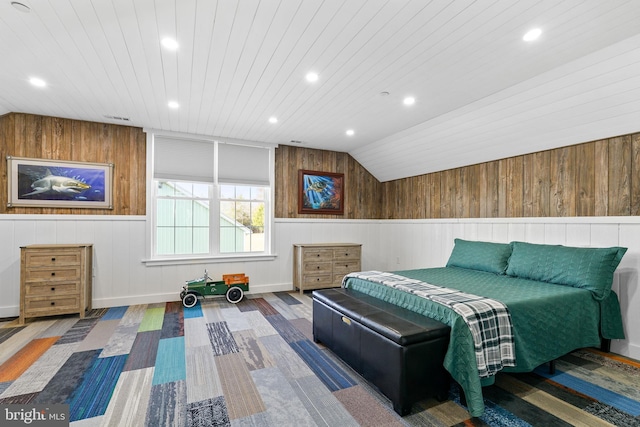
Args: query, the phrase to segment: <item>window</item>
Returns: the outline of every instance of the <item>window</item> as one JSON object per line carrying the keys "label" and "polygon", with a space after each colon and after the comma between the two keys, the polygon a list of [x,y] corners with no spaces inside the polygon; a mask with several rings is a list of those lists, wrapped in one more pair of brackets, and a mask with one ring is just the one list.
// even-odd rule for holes
{"label": "window", "polygon": [[221,185],[220,190],[220,253],[263,252],[265,247],[265,205],[268,188],[255,186],[229,185]]}
{"label": "window", "polygon": [[181,139],[156,134],[148,138],[149,156],[151,160],[153,177],[149,193],[149,211],[150,258],[159,260],[204,258],[208,259],[217,257],[271,255],[270,233],[272,220],[270,201],[274,146],[267,147],[226,143],[193,139]]}
{"label": "window", "polygon": [[156,185],[157,190],[156,201],[156,254],[161,255],[188,254],[209,254],[210,216],[210,202],[211,184],[157,180]]}

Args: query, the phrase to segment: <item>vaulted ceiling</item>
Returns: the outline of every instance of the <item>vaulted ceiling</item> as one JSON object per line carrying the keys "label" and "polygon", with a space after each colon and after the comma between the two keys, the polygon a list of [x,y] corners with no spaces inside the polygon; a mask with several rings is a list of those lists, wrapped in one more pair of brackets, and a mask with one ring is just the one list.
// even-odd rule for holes
{"label": "vaulted ceiling", "polygon": [[[387,0],[20,0],[21,5],[7,0],[0,0],[0,114],[19,112],[135,126],[192,134],[274,143],[348,152],[378,179],[384,181],[628,133],[640,132],[640,0],[599,0]],[[533,27],[543,30],[539,40],[523,42],[523,35]],[[169,50],[160,43],[165,36],[177,40],[178,50]],[[34,76],[47,84],[39,89],[28,82]],[[304,78],[311,70],[319,75],[313,84]],[[413,105],[402,104],[407,95],[416,98]],[[178,109],[167,106],[170,101],[178,103]]]}

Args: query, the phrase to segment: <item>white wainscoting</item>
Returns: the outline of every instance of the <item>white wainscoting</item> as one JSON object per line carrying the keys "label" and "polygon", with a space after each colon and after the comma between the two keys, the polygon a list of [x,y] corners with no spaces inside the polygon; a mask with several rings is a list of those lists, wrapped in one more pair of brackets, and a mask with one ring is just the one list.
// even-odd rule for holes
{"label": "white wainscoting", "polygon": [[292,284],[293,243],[362,242],[362,270],[395,270],[444,266],[451,252],[454,238],[503,242],[517,240],[539,243],[579,246],[623,246],[629,248],[616,273],[613,287],[620,299],[627,339],[612,342],[613,352],[640,360],[640,244],[640,217],[540,218],[494,219],[410,220],[346,220],[276,219],[274,232],[276,256],[274,260],[181,265],[163,265],[147,266],[142,262],[146,256],[146,217],[139,216],[0,215],[0,290],[3,296],[0,302],[0,317],[18,316],[20,266],[19,262],[20,246],[38,243],[94,243],[94,308],[144,303],[176,301],[184,280],[198,277],[206,267],[213,278],[226,273],[243,272],[250,277],[251,293],[291,290]]}

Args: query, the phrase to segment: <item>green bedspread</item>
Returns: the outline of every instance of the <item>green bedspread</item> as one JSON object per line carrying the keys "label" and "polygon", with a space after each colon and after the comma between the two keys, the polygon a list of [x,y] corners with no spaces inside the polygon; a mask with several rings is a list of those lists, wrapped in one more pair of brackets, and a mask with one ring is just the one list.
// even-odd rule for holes
{"label": "green bedspread", "polygon": [[[526,372],[579,348],[599,346],[601,337],[612,339],[624,339],[620,308],[616,294],[612,292],[605,301],[596,301],[588,290],[518,278],[456,267],[444,267],[394,272],[406,277],[498,300],[507,305],[511,314],[515,337],[516,367],[502,369],[506,372]],[[446,369],[464,390],[470,414],[478,417],[484,413],[482,386],[493,384],[495,377],[481,379],[478,374],[473,343],[470,332],[463,319],[450,309],[426,299],[365,280],[349,278],[343,286],[356,290],[438,320],[451,326],[451,337],[444,363]]]}

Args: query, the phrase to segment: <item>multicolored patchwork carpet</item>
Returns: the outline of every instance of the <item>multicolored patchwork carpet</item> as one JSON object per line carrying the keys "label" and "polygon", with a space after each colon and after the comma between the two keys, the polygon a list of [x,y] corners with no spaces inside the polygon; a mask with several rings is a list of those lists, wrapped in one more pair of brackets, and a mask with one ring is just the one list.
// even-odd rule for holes
{"label": "multicolored patchwork carpet", "polygon": [[249,295],[236,305],[211,297],[188,309],[176,302],[92,310],[85,319],[69,316],[40,319],[19,327],[15,321],[0,322],[0,404],[68,404],[71,426],[463,426],[497,426],[640,425],[640,363],[596,350],[582,350],[566,356],[557,362],[556,374],[550,375],[547,366],[526,374],[498,374],[495,385],[485,388],[486,412],[482,418],[470,418],[460,400],[457,387],[452,386],[448,400],[442,403],[429,398],[414,405],[411,414],[400,418],[392,409],[389,401],[324,347],[312,341],[312,304],[310,296],[291,293]]}

